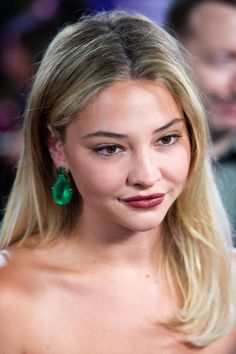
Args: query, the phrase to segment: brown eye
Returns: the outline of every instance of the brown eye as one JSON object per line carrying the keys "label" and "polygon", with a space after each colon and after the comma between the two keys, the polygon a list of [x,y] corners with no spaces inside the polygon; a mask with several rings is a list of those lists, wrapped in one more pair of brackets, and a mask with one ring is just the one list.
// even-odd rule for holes
{"label": "brown eye", "polygon": [[117,152],[117,146],[115,145],[110,145],[105,148],[105,149],[108,154],[113,154]]}
{"label": "brown eye", "polygon": [[97,154],[105,156],[111,156],[116,155],[124,151],[124,147],[123,149],[121,146],[114,144],[110,144],[112,145],[107,145],[98,147],[94,149],[93,149]]}
{"label": "brown eye", "polygon": [[161,141],[163,145],[167,145],[171,143],[172,139],[172,136],[168,135],[170,136],[166,136],[160,139],[160,141]]}
{"label": "brown eye", "polygon": [[158,140],[157,145],[164,146],[170,146],[175,144],[181,136],[181,135],[174,134],[172,135],[168,135],[164,136]]}

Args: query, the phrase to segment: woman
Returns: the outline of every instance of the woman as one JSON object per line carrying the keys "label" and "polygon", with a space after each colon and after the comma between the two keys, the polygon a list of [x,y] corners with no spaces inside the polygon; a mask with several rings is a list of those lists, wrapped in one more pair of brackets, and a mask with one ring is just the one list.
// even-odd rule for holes
{"label": "woman", "polygon": [[169,353],[230,353],[236,350],[233,342],[234,306],[231,273],[231,246],[229,229],[213,179],[208,157],[206,123],[203,109],[180,50],[174,39],[145,17],[119,12],[110,12],[88,17],[63,29],[52,42],[44,56],[35,79],[25,116],[25,146],[19,165],[16,179],[6,212],[1,232],[2,263],[0,289],[0,340],[3,353],[80,353],[118,354]]}

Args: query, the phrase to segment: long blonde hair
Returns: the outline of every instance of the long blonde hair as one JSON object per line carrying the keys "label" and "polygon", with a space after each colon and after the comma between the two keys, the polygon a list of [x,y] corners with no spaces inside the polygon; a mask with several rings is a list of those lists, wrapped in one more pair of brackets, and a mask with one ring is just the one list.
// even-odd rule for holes
{"label": "long blonde hair", "polygon": [[87,17],[62,29],[52,42],[46,52],[36,75],[25,114],[24,133],[24,148],[19,164],[16,178],[6,211],[2,227],[0,246],[4,248],[16,242],[23,244],[32,234],[39,234],[43,243],[51,240],[64,233],[70,234],[74,227],[80,211],[81,197],[76,189],[71,203],[63,207],[57,205],[52,201],[51,189],[56,177],[56,171],[49,153],[47,143],[47,125],[50,124],[55,133],[63,139],[66,127],[75,119],[75,115],[102,89],[117,81],[129,78],[135,80],[149,79],[165,85],[182,108],[186,118],[186,123],[191,143],[191,163],[188,181],[181,195],[171,207],[165,220],[162,248],[163,257],[162,262],[167,281],[173,290],[178,292],[180,300],[178,312],[174,318],[167,320],[165,324],[185,335],[187,341],[198,346],[203,346],[227,332],[232,324],[233,319],[230,262],[230,232],[223,208],[215,184],[208,155],[208,133],[204,110],[197,90],[192,81],[190,71],[177,42],[162,29],[144,16],[117,11]]}

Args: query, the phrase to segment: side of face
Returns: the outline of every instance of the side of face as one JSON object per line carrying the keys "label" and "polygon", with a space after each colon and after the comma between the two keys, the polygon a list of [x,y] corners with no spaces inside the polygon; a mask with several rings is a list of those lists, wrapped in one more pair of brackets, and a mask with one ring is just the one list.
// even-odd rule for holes
{"label": "side of face", "polygon": [[185,45],[192,55],[191,58],[196,75],[203,92],[207,97],[208,108],[211,114],[210,124],[213,130],[218,130],[236,128],[236,34],[236,6],[231,6],[226,4],[213,2],[207,2],[197,6],[193,11],[190,20],[190,24],[193,34],[185,40]]}
{"label": "side of face", "polygon": [[134,231],[144,231],[159,227],[170,207],[183,190],[187,179],[190,162],[190,144],[182,112],[169,92],[166,88],[151,81],[141,81],[128,80],[118,82],[103,90],[78,114],[78,118],[67,127],[65,140],[64,144],[57,142],[50,152],[56,166],[63,165],[70,171],[83,200],[83,217],[89,222],[99,219],[99,223],[115,225]]}

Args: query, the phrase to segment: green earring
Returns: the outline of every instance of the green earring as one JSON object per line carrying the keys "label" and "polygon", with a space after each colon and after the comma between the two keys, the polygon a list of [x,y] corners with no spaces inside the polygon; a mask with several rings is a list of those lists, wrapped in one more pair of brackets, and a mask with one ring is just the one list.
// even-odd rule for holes
{"label": "green earring", "polygon": [[58,176],[56,181],[52,188],[52,195],[54,202],[58,204],[59,205],[63,206],[70,203],[73,193],[71,186],[71,183],[69,179],[66,174],[65,168],[63,167],[59,167],[58,172]]}

